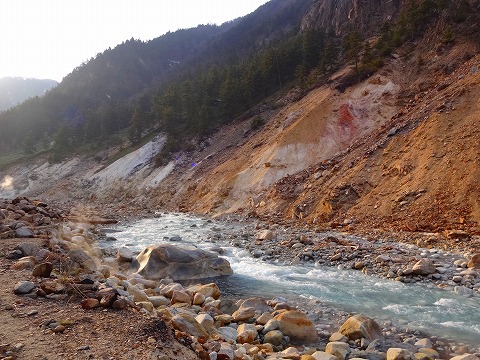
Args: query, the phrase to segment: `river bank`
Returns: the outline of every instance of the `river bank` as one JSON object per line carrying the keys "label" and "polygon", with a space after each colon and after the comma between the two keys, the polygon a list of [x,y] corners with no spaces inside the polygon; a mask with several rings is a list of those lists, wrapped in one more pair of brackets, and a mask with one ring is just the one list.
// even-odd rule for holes
{"label": "river bank", "polygon": [[[344,268],[351,267],[351,263],[355,264],[362,254],[371,256],[367,257],[376,259],[380,255],[389,254],[391,259],[395,259],[400,248],[393,248],[389,253],[386,247],[391,246],[391,243],[370,247],[372,241],[354,238],[348,234],[326,234],[302,230],[263,223],[251,222],[230,233],[219,228],[212,237],[203,239],[213,246],[222,238],[230,243],[234,247],[244,249],[250,252],[254,258],[262,259],[266,262],[275,262],[281,261],[288,264],[305,262],[318,263],[323,258],[327,265],[343,266]],[[299,347],[296,354],[283,354],[288,358],[299,356],[303,353],[306,357],[307,353],[313,354],[312,350],[326,350],[326,344],[334,331],[338,329],[340,324],[344,322],[350,314],[347,312],[333,311],[327,306],[317,303],[317,314],[313,309],[309,314],[309,318],[316,320],[316,328],[320,335],[321,340],[318,345],[318,349],[314,347]],[[402,344],[415,347],[415,343],[423,339],[424,334],[414,329],[399,328],[393,323],[387,321],[382,324],[382,333],[386,340],[396,344]],[[430,343],[425,343],[441,353],[441,358],[449,358],[456,355],[479,351],[472,346],[457,344],[434,336],[429,339]],[[375,266],[376,262],[366,263],[360,269],[365,269],[366,273],[382,275],[381,270],[387,265]],[[406,257],[411,255],[412,259],[398,264],[409,266],[416,259],[413,255],[417,249],[406,247],[411,250],[411,254],[401,253]],[[352,349],[368,349],[366,343],[361,344],[350,340],[350,344],[346,343]],[[433,256],[439,252],[428,251],[428,256],[432,255],[438,266],[443,258],[443,252],[439,257]],[[404,274],[404,278],[416,282],[419,275]],[[442,280],[426,276],[426,280],[432,287],[434,281]],[[257,323],[258,336],[263,338],[261,326],[266,326]],[[357,251],[358,258],[351,256],[350,250]],[[238,329],[239,322],[233,322],[230,327]],[[69,216],[78,218],[78,212],[72,211]],[[188,231],[193,232],[197,231],[198,227],[191,227]],[[398,263],[391,260],[379,262],[382,263]],[[4,270],[10,274],[10,268],[5,265]],[[150,351],[154,347],[155,343],[150,339],[151,344]],[[440,267],[450,268],[445,262]],[[92,310],[88,315],[98,312],[98,310]],[[222,219],[231,223],[234,219]],[[200,313],[202,309],[192,308]],[[477,283],[472,284],[472,289],[478,289],[474,287]],[[115,353],[122,358],[120,351]],[[466,280],[464,287],[469,288]],[[342,255],[337,260],[338,252]],[[443,273],[450,277],[450,272]],[[29,272],[25,269],[24,276]],[[131,278],[126,278],[126,281],[131,281]],[[307,307],[309,301],[304,301]],[[67,325],[67,335],[70,330]],[[201,351],[206,351],[205,345]],[[81,353],[78,346],[76,351]],[[175,311],[178,311],[178,307],[174,307]],[[277,310],[271,308],[272,313]],[[207,222],[208,218],[201,221]],[[70,224],[73,228],[77,225]],[[473,292],[473,297],[478,296]],[[152,314],[146,314],[148,318]],[[452,255],[446,253],[447,257]]]}

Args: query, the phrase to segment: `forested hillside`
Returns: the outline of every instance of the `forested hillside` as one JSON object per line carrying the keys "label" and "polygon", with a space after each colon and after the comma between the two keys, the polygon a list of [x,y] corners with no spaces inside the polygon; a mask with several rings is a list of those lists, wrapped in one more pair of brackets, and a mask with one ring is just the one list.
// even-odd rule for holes
{"label": "forested hillside", "polygon": [[[302,92],[321,83],[344,62],[355,64],[355,71],[345,86],[375,71],[396,46],[417,36],[428,23],[448,7],[452,10],[452,21],[461,21],[469,6],[467,1],[451,2],[440,0],[411,1],[398,15],[400,2],[393,3],[385,19],[376,19],[376,24],[382,22],[378,42],[373,46],[362,36],[360,30],[374,7],[337,30],[333,17],[329,24],[314,15],[329,1],[297,0],[272,0],[250,15],[218,26],[202,25],[192,29],[176,31],[147,42],[130,39],[112,49],[108,49],[75,69],[57,87],[41,98],[33,98],[0,115],[0,123],[3,130],[0,136],[0,149],[4,154],[14,152],[34,153],[46,150],[51,152],[52,159],[58,160],[66,156],[109,144],[122,143],[126,137],[134,145],[151,131],[162,131],[169,135],[168,145],[159,159],[180,148],[185,138],[198,137],[213,132],[218,126],[232,121],[238,116],[264,102],[273,94],[296,86]],[[264,120],[260,116],[252,123],[252,127],[260,126]]]}

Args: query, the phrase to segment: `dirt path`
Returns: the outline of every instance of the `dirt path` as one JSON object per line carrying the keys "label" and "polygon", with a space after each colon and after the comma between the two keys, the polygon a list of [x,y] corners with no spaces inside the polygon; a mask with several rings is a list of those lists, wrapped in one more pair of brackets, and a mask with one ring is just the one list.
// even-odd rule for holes
{"label": "dirt path", "polygon": [[[169,328],[159,319],[149,319],[134,310],[102,310],[98,309],[85,311],[80,306],[80,297],[61,299],[49,299],[40,297],[18,296],[12,292],[17,281],[31,280],[31,270],[18,271],[10,268],[14,261],[6,259],[4,255],[15,248],[21,242],[34,242],[39,245],[43,244],[43,239],[7,239],[0,241],[0,280],[0,359],[166,359],[197,359],[194,354],[175,340]],[[65,325],[65,331],[56,334],[45,325],[52,320]]]}

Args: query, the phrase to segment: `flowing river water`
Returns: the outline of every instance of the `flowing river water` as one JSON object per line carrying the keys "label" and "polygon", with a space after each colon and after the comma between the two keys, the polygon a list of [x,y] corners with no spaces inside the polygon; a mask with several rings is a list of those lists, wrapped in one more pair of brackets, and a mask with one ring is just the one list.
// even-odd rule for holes
{"label": "flowing river water", "polygon": [[[476,346],[480,345],[480,297],[469,298],[458,295],[452,292],[365,275],[359,271],[345,270],[308,264],[290,265],[280,262],[267,262],[253,256],[247,251],[231,244],[232,237],[246,237],[253,232],[253,228],[239,222],[216,222],[189,215],[170,213],[118,227],[113,235],[118,240],[114,243],[115,247],[125,246],[136,252],[140,252],[147,246],[160,243],[187,244],[208,250],[214,248],[223,252],[222,257],[227,258],[235,274],[217,281],[223,292],[241,297],[261,296],[267,299],[280,296],[295,304],[299,299],[308,300],[311,304],[320,303],[337,310],[364,314],[380,321],[390,320],[399,325],[421,330],[429,334]],[[112,246],[111,242],[102,242],[102,246]]]}

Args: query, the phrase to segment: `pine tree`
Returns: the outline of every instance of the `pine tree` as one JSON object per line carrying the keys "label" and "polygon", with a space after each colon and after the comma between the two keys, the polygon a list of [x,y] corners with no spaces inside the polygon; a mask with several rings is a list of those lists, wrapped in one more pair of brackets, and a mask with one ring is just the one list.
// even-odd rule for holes
{"label": "pine tree", "polygon": [[140,141],[143,128],[142,120],[142,116],[140,107],[137,103],[137,105],[135,105],[129,129],[129,139],[133,145]]}
{"label": "pine tree", "polygon": [[362,51],[362,39],[360,34],[356,31],[352,30],[346,34],[343,40],[343,49],[345,57],[350,63],[354,65],[356,71],[358,75],[359,72],[359,67],[360,55]]}

